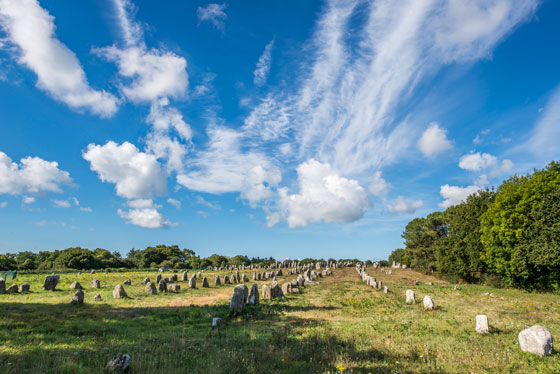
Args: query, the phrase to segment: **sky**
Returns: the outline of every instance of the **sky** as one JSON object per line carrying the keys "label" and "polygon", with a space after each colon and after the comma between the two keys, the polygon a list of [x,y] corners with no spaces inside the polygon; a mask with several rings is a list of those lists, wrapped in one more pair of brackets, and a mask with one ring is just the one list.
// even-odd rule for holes
{"label": "sky", "polygon": [[403,244],[401,234],[408,221],[459,203],[480,188],[495,187],[514,174],[524,174],[560,158],[560,2],[549,0],[328,0],[324,1],[268,0],[233,2],[118,0],[0,0],[0,253],[62,249],[70,247],[103,248],[123,253],[157,244],[180,245],[202,256],[246,254],[250,257],[384,259]]}

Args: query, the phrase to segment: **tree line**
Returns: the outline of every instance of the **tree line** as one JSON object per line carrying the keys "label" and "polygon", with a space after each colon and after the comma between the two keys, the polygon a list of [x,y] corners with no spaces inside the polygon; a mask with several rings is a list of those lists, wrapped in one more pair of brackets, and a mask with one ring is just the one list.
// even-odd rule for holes
{"label": "tree line", "polygon": [[394,261],[422,271],[436,273],[451,280],[463,280],[469,282],[482,282],[498,286],[516,287],[531,290],[560,290],[560,162],[551,162],[547,167],[522,176],[516,175],[506,180],[495,190],[485,189],[471,195],[463,203],[430,214],[424,218],[416,218],[408,223],[402,235],[406,247],[392,251],[388,262]]}
{"label": "tree line", "polygon": [[[85,248],[75,247],[62,250],[33,252],[25,251],[0,255],[0,270],[40,271],[45,270],[64,270],[68,269],[77,270],[104,269],[151,269],[163,267],[179,269],[203,269],[213,267],[219,267],[249,265],[268,266],[278,261],[272,257],[265,258],[255,257],[250,258],[244,255],[238,255],[230,257],[217,254],[202,258],[190,249],[181,249],[176,245],[158,245],[148,247],[142,250],[131,249],[124,259],[119,252],[99,248],[92,250]],[[324,260],[320,259],[305,258],[299,262],[303,264]],[[336,262],[337,260],[331,258],[326,261]],[[350,261],[359,261],[355,259]]]}

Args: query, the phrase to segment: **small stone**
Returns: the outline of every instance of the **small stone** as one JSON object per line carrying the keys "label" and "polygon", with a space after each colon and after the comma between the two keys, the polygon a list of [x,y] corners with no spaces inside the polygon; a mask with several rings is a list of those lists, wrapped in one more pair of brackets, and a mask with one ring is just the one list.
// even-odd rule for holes
{"label": "small stone", "polygon": [[454,285],[454,290],[459,290],[459,285]]}
{"label": "small stone", "polygon": [[156,295],[157,293],[157,289],[154,283],[150,282],[148,282],[145,286],[145,292],[150,295]]}
{"label": "small stone", "polygon": [[100,294],[98,294],[94,296],[94,301],[98,302],[102,301],[102,298]]}
{"label": "small stone", "polygon": [[212,324],[211,328],[213,329],[217,329],[222,326],[222,319],[219,317],[215,317],[213,318],[212,319]]}
{"label": "small stone", "polygon": [[552,335],[549,330],[539,325],[535,325],[531,327],[521,331],[518,336],[519,343],[522,351],[531,353],[543,356],[547,355],[551,355],[553,350],[553,339]]}
{"label": "small stone", "polygon": [[72,296],[70,303],[74,305],[81,304],[83,304],[84,298],[84,294],[81,288]]}
{"label": "small stone", "polygon": [[423,301],[424,309],[429,310],[434,310],[435,306],[434,307],[434,303],[430,296],[426,295],[425,295],[423,299]]}
{"label": "small stone", "polygon": [[30,292],[30,284],[28,283],[24,283],[22,284],[21,284],[20,288],[20,292],[24,293],[25,292]]}
{"label": "small stone", "polygon": [[70,285],[70,287],[68,288],[73,289],[81,289],[83,288],[80,284],[79,282],[75,281]]}
{"label": "small stone", "polygon": [[132,283],[130,279],[126,279],[123,283],[125,285],[131,285]]}
{"label": "small stone", "polygon": [[19,288],[17,284],[12,284],[7,290],[6,288],[6,293],[10,294],[13,293],[18,293]]}
{"label": "small stone", "polygon": [[118,299],[124,298],[128,298],[128,295],[127,295],[123,286],[124,285],[119,284],[117,285],[116,285],[113,291],[113,298]]}
{"label": "small stone", "polygon": [[130,356],[126,354],[118,354],[118,355],[108,362],[106,366],[106,369],[113,372],[115,374],[121,374],[125,373],[128,369],[130,364]]}
{"label": "small stone", "polygon": [[176,284],[170,284],[168,287],[168,291],[171,292],[175,293],[179,293],[180,289],[180,285]]}
{"label": "small stone", "polygon": [[92,289],[93,288],[99,289],[100,287],[100,281],[98,280],[92,280],[91,285]]}
{"label": "small stone", "polygon": [[488,333],[489,331],[489,324],[488,319],[486,315],[477,315],[476,318],[476,332],[479,333]]}
{"label": "small stone", "polygon": [[151,282],[149,278],[144,278],[142,282],[142,284],[146,285],[147,284]]}
{"label": "small stone", "polygon": [[389,290],[387,286],[384,286],[384,291],[382,291],[386,294],[390,293],[389,292]]}
{"label": "small stone", "polygon": [[415,295],[414,291],[409,289],[410,290],[406,290],[406,303],[408,304],[410,303],[415,304],[416,302]]}
{"label": "small stone", "polygon": [[6,286],[5,280],[2,278],[0,278],[0,294],[5,294],[6,290],[5,286]]}

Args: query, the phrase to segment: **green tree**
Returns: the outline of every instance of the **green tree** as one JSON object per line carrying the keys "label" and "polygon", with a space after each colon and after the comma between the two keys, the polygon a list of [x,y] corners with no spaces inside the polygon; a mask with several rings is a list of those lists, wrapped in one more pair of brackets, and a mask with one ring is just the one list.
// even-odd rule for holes
{"label": "green tree", "polygon": [[8,254],[4,254],[6,255],[0,255],[0,270],[16,270],[17,268],[17,263],[13,256]]}
{"label": "green tree", "polygon": [[410,260],[410,265],[414,268],[428,272],[437,270],[435,255],[438,246],[442,245],[442,241],[447,235],[447,231],[443,212],[433,212],[425,218],[416,218],[408,223],[402,236],[405,241],[406,250]]}
{"label": "green tree", "polygon": [[54,261],[54,265],[56,268],[77,269],[81,270],[86,269],[91,269],[100,268],[99,263],[96,259],[92,252],[88,249],[78,247],[73,248],[69,248],[62,251],[60,253]]}

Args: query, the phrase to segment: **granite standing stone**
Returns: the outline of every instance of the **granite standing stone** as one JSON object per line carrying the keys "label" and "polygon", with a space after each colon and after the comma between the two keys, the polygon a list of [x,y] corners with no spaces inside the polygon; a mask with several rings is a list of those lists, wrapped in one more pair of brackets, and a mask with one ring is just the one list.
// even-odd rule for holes
{"label": "granite standing stone", "polygon": [[123,286],[124,285],[119,284],[117,285],[116,285],[113,291],[113,298],[118,299],[124,298],[128,298],[128,295],[127,295]]}
{"label": "granite standing stone", "polygon": [[547,355],[551,355],[553,350],[553,338],[551,333],[547,329],[539,325],[535,325],[531,327],[521,331],[518,336],[519,343],[522,351],[531,353],[543,356]]}
{"label": "granite standing stone", "polygon": [[488,319],[486,315],[477,315],[476,318],[476,332],[481,334],[490,332],[489,331],[489,324]]}
{"label": "granite standing stone", "polygon": [[413,290],[408,289],[407,291],[406,289],[406,302],[407,304],[411,303],[414,304],[416,303],[415,294]]}
{"label": "granite standing stone", "polygon": [[84,294],[81,288],[72,296],[70,303],[74,305],[81,304],[83,304],[84,298]]}

